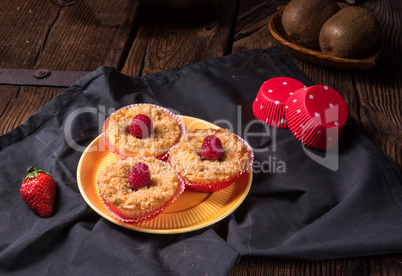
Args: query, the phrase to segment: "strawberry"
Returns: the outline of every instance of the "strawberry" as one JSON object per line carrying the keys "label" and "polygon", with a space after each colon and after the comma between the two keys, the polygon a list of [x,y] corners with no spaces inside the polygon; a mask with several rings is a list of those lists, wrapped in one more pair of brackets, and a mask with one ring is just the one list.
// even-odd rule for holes
{"label": "strawberry", "polygon": [[129,132],[134,136],[140,138],[144,138],[150,136],[152,132],[153,128],[153,124],[150,118],[146,115],[142,114],[137,114],[133,119],[129,127]]}
{"label": "strawberry", "polygon": [[51,175],[44,171],[36,167],[29,166],[27,170],[20,189],[20,193],[22,198],[28,206],[31,209],[43,217],[48,217],[52,215],[55,201],[56,187],[55,181]]}
{"label": "strawberry", "polygon": [[209,160],[218,160],[222,158],[224,152],[222,144],[220,140],[217,136],[213,135],[210,135],[205,138],[204,139],[201,149],[201,154],[204,159]]}
{"label": "strawberry", "polygon": [[135,164],[134,165],[128,177],[129,181],[129,184],[136,190],[140,188],[145,186],[149,186],[151,180],[149,168],[148,168],[147,164],[140,162],[139,162]]}

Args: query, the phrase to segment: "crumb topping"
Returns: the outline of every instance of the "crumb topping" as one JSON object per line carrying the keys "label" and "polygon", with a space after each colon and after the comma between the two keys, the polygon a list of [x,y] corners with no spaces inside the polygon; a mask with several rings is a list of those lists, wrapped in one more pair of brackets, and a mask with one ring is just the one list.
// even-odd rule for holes
{"label": "crumb topping", "polygon": [[[164,154],[176,143],[180,136],[180,127],[176,119],[171,117],[167,112],[150,104],[145,104],[125,109],[118,110],[109,116],[109,121],[106,132],[107,139],[121,154],[132,156],[140,153],[147,156],[160,156]],[[128,130],[132,120],[137,114],[143,114],[148,116],[153,122],[153,128],[152,133],[150,136],[143,138],[138,138],[130,134],[129,130]]]}
{"label": "crumb topping", "polygon": [[[161,206],[169,200],[174,194],[179,184],[175,171],[167,164],[153,157],[136,156],[114,162],[108,166],[99,174],[98,181],[98,187],[103,198],[117,208],[130,211],[137,211],[152,210]],[[142,162],[148,165],[151,177],[151,182],[149,186],[142,187],[137,190],[133,189],[130,185],[128,179],[129,174],[133,166],[138,162]]]}
{"label": "crumb topping", "polygon": [[[250,154],[247,150],[246,144],[241,141],[236,134],[232,133],[227,129],[198,129],[184,135],[180,141],[170,150],[169,160],[173,168],[182,176],[192,182],[214,182],[227,179],[241,172],[250,161]],[[202,144],[204,140],[209,135],[215,135],[221,140],[224,151],[223,157],[219,160],[206,160],[202,158],[201,153]]]}

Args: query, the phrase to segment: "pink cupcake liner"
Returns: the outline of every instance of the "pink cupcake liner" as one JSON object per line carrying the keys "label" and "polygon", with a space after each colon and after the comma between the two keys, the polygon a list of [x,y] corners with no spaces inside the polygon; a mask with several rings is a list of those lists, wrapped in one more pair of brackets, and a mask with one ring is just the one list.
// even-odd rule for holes
{"label": "pink cupcake liner", "polygon": [[295,79],[287,77],[275,77],[277,78],[272,78],[264,82],[260,88],[258,93],[253,103],[253,112],[256,118],[265,124],[275,127],[280,128],[287,128],[287,125],[285,115],[285,105],[288,98],[297,90],[305,86],[303,83]]}
{"label": "pink cupcake liner", "polygon": [[348,114],[346,104],[337,91],[327,86],[321,85],[317,85],[300,89],[295,92],[287,101],[286,117],[289,129],[296,138],[307,146],[317,149],[326,149],[332,147],[337,143],[347,119]]}
{"label": "pink cupcake liner", "polygon": [[115,219],[122,222],[129,223],[140,223],[151,220],[161,214],[163,210],[175,201],[183,192],[185,188],[185,184],[182,178],[176,173],[178,180],[178,186],[173,196],[164,204],[158,208],[153,210],[139,211],[131,211],[119,209],[114,206],[106,201],[103,197],[98,187],[99,195],[102,201],[105,206]]}
{"label": "pink cupcake liner", "polygon": [[247,172],[252,165],[254,160],[254,153],[251,147],[245,140],[238,136],[239,140],[243,142],[247,147],[247,152],[248,150],[250,156],[249,161],[239,173],[221,181],[213,182],[192,182],[188,180],[184,177],[180,176],[184,182],[186,187],[201,192],[215,192],[224,189],[228,187],[232,184],[242,175]]}
{"label": "pink cupcake liner", "polygon": [[[126,154],[119,152],[109,140],[107,137],[106,132],[108,128],[110,115],[105,121],[102,128],[102,138],[104,143],[109,150],[110,151],[121,158],[121,159],[125,159],[129,157],[133,157],[137,155],[141,154],[141,152],[139,152],[135,154]],[[152,105],[156,108],[158,108],[169,114],[169,116],[170,116],[176,120],[180,128],[180,134],[176,142],[174,143],[176,144],[186,132],[186,129],[184,124],[178,116],[171,111],[163,107],[153,104]],[[155,157],[156,158],[165,162],[168,157],[170,149],[170,147],[165,153]],[[138,106],[143,105],[148,103],[136,103],[138,104],[133,104],[126,106],[123,107],[116,111],[114,112],[116,112],[123,109],[129,109],[135,106]]]}

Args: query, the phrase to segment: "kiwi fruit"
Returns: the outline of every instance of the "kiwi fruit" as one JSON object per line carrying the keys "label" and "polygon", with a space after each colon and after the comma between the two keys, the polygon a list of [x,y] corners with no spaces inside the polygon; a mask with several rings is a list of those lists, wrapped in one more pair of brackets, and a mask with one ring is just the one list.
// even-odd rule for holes
{"label": "kiwi fruit", "polygon": [[349,6],[342,9],[326,21],[321,30],[319,36],[319,43],[321,51],[325,54],[342,58],[356,58],[360,57],[366,53],[371,49],[379,42],[381,34],[381,28],[379,23],[375,16],[367,10],[363,8],[355,6]]}
{"label": "kiwi fruit", "polygon": [[340,7],[335,0],[291,0],[284,10],[282,16],[282,22],[283,28],[287,35],[290,41],[309,48],[319,48],[319,35],[321,28],[327,20],[339,11]]}

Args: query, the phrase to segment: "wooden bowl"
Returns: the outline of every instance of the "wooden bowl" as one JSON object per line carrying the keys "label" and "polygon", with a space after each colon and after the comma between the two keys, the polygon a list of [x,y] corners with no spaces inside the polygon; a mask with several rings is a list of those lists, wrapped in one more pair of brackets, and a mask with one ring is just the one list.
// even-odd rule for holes
{"label": "wooden bowl", "polygon": [[[279,6],[277,12],[269,19],[268,28],[273,37],[279,42],[288,53],[300,59],[316,64],[324,66],[347,70],[367,70],[375,66],[380,53],[380,49],[379,44],[364,57],[360,59],[342,58],[326,55],[322,51],[314,49],[310,49],[294,43],[292,43],[284,30],[281,22],[282,16],[285,6]],[[342,7],[348,6],[346,4],[338,3]]]}

